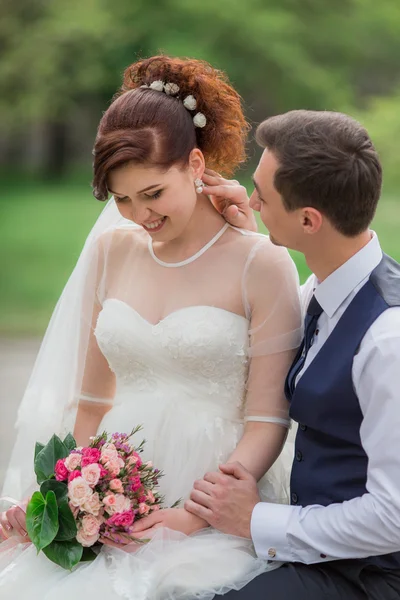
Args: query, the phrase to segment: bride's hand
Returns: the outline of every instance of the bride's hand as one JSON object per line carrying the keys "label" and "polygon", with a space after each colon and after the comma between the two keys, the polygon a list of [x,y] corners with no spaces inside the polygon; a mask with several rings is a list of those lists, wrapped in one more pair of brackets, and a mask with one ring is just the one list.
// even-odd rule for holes
{"label": "bride's hand", "polygon": [[[209,526],[206,521],[188,512],[185,509],[174,508],[170,509],[164,509],[154,512],[150,515],[139,520],[131,529],[131,536],[143,542],[147,539],[151,539],[157,529],[164,527],[182,532],[187,535],[194,533],[199,530]],[[99,539],[103,544],[123,550],[127,552],[136,552],[142,545],[125,536],[115,534]]]}
{"label": "bride's hand", "polygon": [[214,206],[230,224],[236,227],[257,232],[258,230],[257,223],[253,211],[250,207],[246,188],[237,181],[225,179],[213,170],[206,169],[203,175],[202,179],[205,185],[203,192],[210,197],[211,202]]}
{"label": "bride's hand", "polygon": [[142,538],[151,537],[158,528],[163,527],[179,531],[187,535],[189,535],[201,529],[209,527],[209,525],[206,521],[190,513],[182,508],[171,508],[160,510],[152,514],[137,521],[131,530],[133,535]]}
{"label": "bride's hand", "polygon": [[26,541],[30,541],[26,529],[26,515],[24,509],[28,503],[28,501],[24,501],[20,506],[16,505],[5,511],[0,514],[0,530],[4,538],[8,538],[14,536],[24,537]]}

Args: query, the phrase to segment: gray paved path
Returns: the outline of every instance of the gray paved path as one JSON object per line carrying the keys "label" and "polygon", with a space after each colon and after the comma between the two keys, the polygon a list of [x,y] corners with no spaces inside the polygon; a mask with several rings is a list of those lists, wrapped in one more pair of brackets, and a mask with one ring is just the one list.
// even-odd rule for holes
{"label": "gray paved path", "polygon": [[2,487],[5,469],[8,461],[14,438],[14,425],[19,404],[30,375],[40,345],[40,341],[36,339],[10,339],[0,338],[0,491]]}

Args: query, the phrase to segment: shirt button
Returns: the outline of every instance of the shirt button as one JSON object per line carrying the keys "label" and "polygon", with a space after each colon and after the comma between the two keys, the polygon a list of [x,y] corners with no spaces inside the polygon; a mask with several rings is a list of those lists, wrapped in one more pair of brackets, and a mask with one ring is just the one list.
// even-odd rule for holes
{"label": "shirt button", "polygon": [[298,498],[297,494],[293,492],[291,495],[291,499],[293,504],[296,504],[298,502]]}
{"label": "shirt button", "polygon": [[320,554],[320,558],[324,559],[327,558],[327,555],[323,554]]}
{"label": "shirt button", "polygon": [[302,462],[303,457],[302,452],[298,450],[296,452],[295,458],[296,456],[296,460],[300,462],[301,460]]}
{"label": "shirt button", "polygon": [[268,551],[268,556],[271,558],[275,558],[276,556],[276,550],[274,548],[270,548]]}
{"label": "shirt button", "polygon": [[305,431],[307,430],[307,426],[304,424],[299,424],[299,426],[300,430]]}
{"label": "shirt button", "polygon": [[315,334],[315,336],[318,336],[319,332],[319,329],[316,329]]}

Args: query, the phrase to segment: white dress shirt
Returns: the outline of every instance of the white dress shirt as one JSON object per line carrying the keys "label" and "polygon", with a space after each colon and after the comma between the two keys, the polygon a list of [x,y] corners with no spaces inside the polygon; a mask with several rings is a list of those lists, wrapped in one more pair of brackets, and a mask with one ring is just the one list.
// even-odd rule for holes
{"label": "white dress shirt", "polygon": [[[400,307],[392,307],[383,312],[369,328],[353,361],[352,372],[353,383],[363,416],[360,432],[362,446],[368,457],[367,493],[351,500],[327,506],[313,505],[306,507],[259,503],[254,508],[251,523],[252,538],[258,556],[265,559],[288,562],[316,563],[330,560],[360,558],[400,551]],[[382,252],[376,234],[372,234],[372,241],[320,284],[313,274],[302,288],[303,304],[306,308],[315,289],[315,295],[323,310],[317,325],[319,332],[315,337],[299,379],[320,350],[355,295],[368,280],[370,274],[382,259]]]}

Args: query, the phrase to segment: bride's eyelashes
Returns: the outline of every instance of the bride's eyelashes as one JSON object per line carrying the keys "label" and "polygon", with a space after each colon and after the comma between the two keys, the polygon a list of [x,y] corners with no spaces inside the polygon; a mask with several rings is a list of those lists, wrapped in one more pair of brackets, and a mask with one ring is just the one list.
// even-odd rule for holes
{"label": "bride's eyelashes", "polygon": [[158,199],[161,195],[163,191],[163,189],[159,189],[154,193],[150,195],[151,194],[145,194],[146,198],[151,199]]}
{"label": "bride's eyelashes", "polygon": [[[150,194],[144,194],[145,198],[148,199],[158,199],[161,195],[164,190],[160,189],[155,192],[156,193]],[[124,197],[120,197],[114,196],[115,202],[117,203],[121,203],[125,202],[130,199],[126,196]]]}

